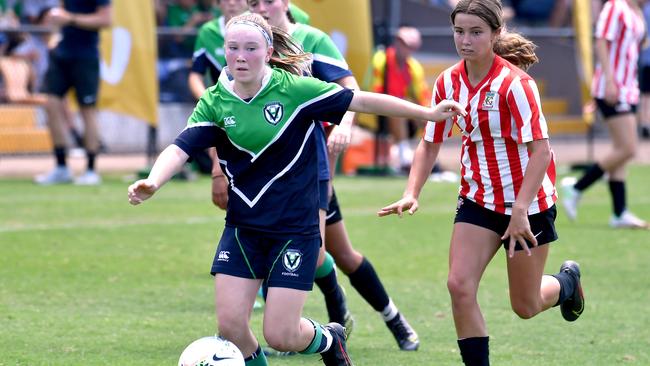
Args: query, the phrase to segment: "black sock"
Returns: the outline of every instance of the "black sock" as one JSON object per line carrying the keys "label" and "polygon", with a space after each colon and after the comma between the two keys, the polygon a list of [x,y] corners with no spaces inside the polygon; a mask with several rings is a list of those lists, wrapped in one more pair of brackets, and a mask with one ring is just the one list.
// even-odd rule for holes
{"label": "black sock", "polygon": [[389,298],[378,276],[371,263],[364,257],[362,263],[356,271],[348,275],[351,284],[357,291],[376,311],[381,312],[384,310],[389,303]]}
{"label": "black sock", "polygon": [[54,149],[54,153],[56,161],[56,164],[58,167],[62,167],[66,166],[66,149],[67,148],[58,146],[60,147],[55,146]]}
{"label": "black sock", "polygon": [[609,180],[609,188],[611,193],[614,213],[618,218],[626,209],[626,205],[625,182],[623,181],[615,181]]}
{"label": "black sock", "polygon": [[87,170],[92,171],[94,171],[95,167],[95,165],[96,153],[91,152],[87,152]]}
{"label": "black sock", "polygon": [[315,282],[323,294],[325,299],[326,306],[330,322],[336,322],[340,324],[345,324],[344,318],[347,309],[345,303],[345,298],[341,288],[338,284],[336,275],[336,271],[332,269],[329,274],[323,277],[315,279]]}
{"label": "black sock", "polygon": [[489,366],[489,337],[474,337],[457,340],[463,362],[467,366]]}
{"label": "black sock", "polygon": [[575,289],[576,284],[577,280],[570,272],[560,272],[551,276],[555,277],[559,281],[560,285],[560,291],[558,301],[554,306],[557,306],[561,304],[572,295]]}
{"label": "black sock", "polygon": [[590,167],[574,186],[575,189],[579,191],[583,191],[586,189],[603,176],[605,172],[602,170],[598,164],[595,164]]}

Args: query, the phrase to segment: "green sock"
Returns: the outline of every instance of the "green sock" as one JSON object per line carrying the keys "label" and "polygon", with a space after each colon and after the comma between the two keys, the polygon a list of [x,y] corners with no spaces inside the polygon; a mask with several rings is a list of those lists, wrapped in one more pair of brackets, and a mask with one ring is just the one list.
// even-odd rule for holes
{"label": "green sock", "polygon": [[245,365],[248,366],[268,366],[268,363],[265,355],[261,348],[261,347],[258,343],[258,347],[256,351],[250,356],[245,359]]}
{"label": "green sock", "polygon": [[320,353],[326,350],[331,346],[332,342],[332,336],[330,332],[318,323],[310,319],[306,319],[311,322],[314,327],[315,332],[314,337],[311,342],[309,346],[304,350],[299,353],[303,354],[309,354]]}
{"label": "green sock", "polygon": [[330,274],[334,269],[334,260],[332,256],[328,253],[325,254],[326,257],[322,265],[320,266],[316,269],[315,278],[321,278],[326,276]]}

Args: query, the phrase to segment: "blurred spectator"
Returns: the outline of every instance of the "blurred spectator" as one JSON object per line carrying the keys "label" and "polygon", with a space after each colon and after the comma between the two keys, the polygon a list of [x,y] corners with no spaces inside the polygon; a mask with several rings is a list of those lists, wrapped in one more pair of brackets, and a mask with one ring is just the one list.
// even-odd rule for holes
{"label": "blurred spectator", "polygon": [[539,26],[560,27],[569,25],[570,21],[570,16],[571,0],[506,0],[504,3],[504,14],[513,13],[513,23],[524,26]]}
{"label": "blurred spectator", "polygon": [[[365,81],[367,90],[374,92],[387,94],[412,101],[425,106],[430,104],[431,97],[430,90],[424,78],[424,71],[422,65],[411,55],[421,47],[421,34],[416,28],[403,26],[399,28],[392,44],[385,49],[380,49],[373,55],[370,69]],[[386,120],[380,119],[379,127],[379,136],[385,136],[387,131],[392,138],[390,142],[397,147],[398,165],[397,169],[408,172],[411,163],[412,153],[408,131],[409,121],[399,118],[387,118]],[[387,165],[389,158],[389,152],[385,142],[380,149],[379,165]]]}
{"label": "blurred spectator", "polygon": [[213,18],[212,9],[203,9],[198,6],[197,0],[177,0],[176,2],[169,5],[167,11],[167,25],[173,27],[182,27],[191,29],[200,27],[204,23]]}
{"label": "blurred spectator", "polygon": [[36,177],[36,183],[44,185],[72,182],[73,178],[66,162],[67,156],[65,128],[65,106],[64,97],[70,89],[74,88],[84,125],[84,140],[87,159],[87,171],[73,181],[77,184],[92,185],[101,183],[101,178],[95,171],[95,159],[100,147],[96,104],[99,85],[99,29],[110,26],[112,22],[112,8],[109,0],[65,0],[62,7],[57,7],[50,10],[46,18],[46,23],[62,28],[62,38],[58,45],[52,50],[45,82],[48,99],[46,108],[48,125],[54,148],[53,152],[56,159],[56,167],[51,171]]}

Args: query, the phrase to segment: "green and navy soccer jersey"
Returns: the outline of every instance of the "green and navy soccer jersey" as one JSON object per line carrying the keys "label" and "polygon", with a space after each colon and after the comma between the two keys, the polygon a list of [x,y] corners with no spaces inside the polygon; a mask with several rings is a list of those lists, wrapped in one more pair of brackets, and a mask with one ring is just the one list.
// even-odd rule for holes
{"label": "green and navy soccer jersey", "polygon": [[202,75],[209,71],[212,82],[216,82],[222,69],[226,66],[224,45],[225,25],[225,20],[223,15],[204,24],[199,30],[195,44],[192,62],[192,66],[191,70]]}
{"label": "green and navy soccer jersey", "polygon": [[354,92],[336,84],[323,82],[314,78],[297,76],[282,70],[268,68],[260,91],[250,100],[244,101],[234,93],[232,81],[226,68],[220,75],[218,83],[203,94],[189,119],[187,126],[174,143],[190,156],[209,147],[217,147],[221,167],[230,179],[226,224],[272,233],[315,234],[319,232],[318,221],[318,187],[316,141],[312,134],[319,121],[324,120],[338,123],[350,104]]}
{"label": "green and navy soccer jersey", "polygon": [[291,35],[303,48],[304,52],[308,52],[313,55],[312,70],[312,75],[317,78],[324,81],[331,82],[352,74],[346,61],[334,43],[328,35],[322,31],[309,25],[297,23]]}
{"label": "green and navy soccer jersey", "polygon": [[[343,77],[352,75],[344,58],[331,39],[327,34],[316,28],[303,24],[297,24],[290,35],[302,46],[304,51],[311,53],[313,58],[311,66],[312,70],[312,76],[321,80],[328,82],[333,82]],[[319,180],[329,180],[330,177],[329,164],[327,156],[327,146],[325,134],[322,126],[318,126],[315,139],[318,139],[318,150]]]}

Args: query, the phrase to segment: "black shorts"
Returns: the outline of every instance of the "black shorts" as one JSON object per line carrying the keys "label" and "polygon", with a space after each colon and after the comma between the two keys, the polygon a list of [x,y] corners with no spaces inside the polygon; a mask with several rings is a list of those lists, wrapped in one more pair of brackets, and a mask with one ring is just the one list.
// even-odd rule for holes
{"label": "black shorts", "polygon": [[97,100],[100,78],[99,58],[63,58],[50,51],[48,69],[45,76],[44,92],[48,94],[64,97],[71,88],[75,88],[76,99],[80,106],[94,106]]}
{"label": "black shorts", "polygon": [[628,114],[628,113],[635,114],[637,109],[637,104],[624,104],[618,103],[613,106],[607,103],[605,100],[596,98],[595,101],[599,111],[600,111],[604,118],[608,118]]}
{"label": "black shorts", "polygon": [[[476,203],[464,197],[459,197],[454,223],[462,222],[476,225],[487,229],[497,233],[499,237],[503,236],[508,226],[510,220],[510,216],[493,211],[483,207]],[[557,240],[558,238],[554,223],[557,213],[555,204],[547,210],[528,216],[532,232],[535,236],[539,245],[543,245]],[[506,251],[509,246],[509,238],[501,241]],[[515,247],[515,250],[524,250],[518,242]],[[532,248],[532,243],[527,241],[528,246]]]}
{"label": "black shorts", "polygon": [[337,199],[334,189],[332,189],[332,195],[330,199],[326,216],[326,225],[331,225],[336,223],[342,220],[342,215]]}
{"label": "black shorts", "polygon": [[643,95],[644,94],[650,93],[650,65],[643,65],[639,70],[639,85],[640,91]]}
{"label": "black shorts", "polygon": [[312,289],[321,242],[319,233],[310,236],[269,234],[254,230],[226,226],[222,235],[213,260],[211,274],[221,273],[243,278],[264,280],[271,287],[282,287],[308,291]]}

